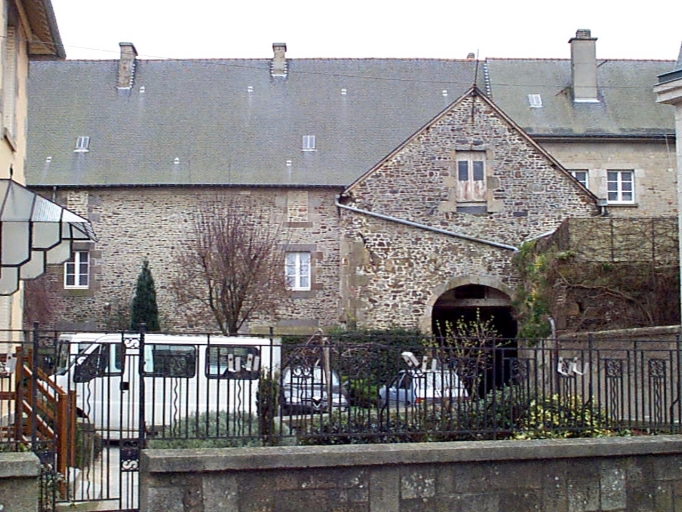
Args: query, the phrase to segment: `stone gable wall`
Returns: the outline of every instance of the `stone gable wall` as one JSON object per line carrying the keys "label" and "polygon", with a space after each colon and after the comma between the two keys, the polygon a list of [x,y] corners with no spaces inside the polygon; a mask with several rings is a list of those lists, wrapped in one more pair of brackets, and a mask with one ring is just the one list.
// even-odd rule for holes
{"label": "stone gable wall", "polygon": [[[359,208],[473,236],[516,245],[529,238],[556,228],[562,220],[569,216],[592,216],[598,213],[593,199],[581,190],[570,176],[554,167],[551,161],[519,132],[498,116],[494,109],[477,97],[468,97],[349,190],[348,204]],[[487,214],[477,215],[458,213],[450,208],[451,183],[456,177],[453,161],[460,150],[478,150],[486,152],[486,176],[488,195]]]}
{"label": "stone gable wall", "polygon": [[[164,330],[177,332],[215,329],[215,324],[189,309],[178,306],[170,285],[176,275],[174,255],[188,234],[191,224],[189,215],[204,200],[214,198],[220,191],[211,188],[193,189],[156,187],[152,188],[120,188],[92,189],[75,194],[67,189],[59,194],[59,200],[72,202],[77,196],[80,214],[87,214],[99,239],[91,248],[92,266],[91,276],[92,284],[89,290],[64,290],[62,265],[51,267],[49,277],[58,293],[59,329],[112,329],[117,310],[125,308],[132,298],[143,259],[148,258],[156,287],[158,304]],[[293,193],[279,189],[227,189],[224,193],[241,197],[260,208],[282,226],[282,244],[288,244],[291,250],[306,250],[312,253],[312,290],[307,292],[292,292],[289,302],[277,313],[278,317],[256,318],[251,324],[252,331],[262,331],[272,325],[281,332],[309,331],[319,326],[335,325],[338,320],[338,270],[339,266],[338,219],[333,197],[340,192],[321,189]]]}
{"label": "stone gable wall", "polygon": [[[348,207],[368,211],[475,238],[481,241],[470,241],[374,217],[343,208],[342,273],[343,313],[360,327],[394,327],[417,328],[430,332],[432,307],[447,283],[460,278],[476,284],[483,278],[500,290],[512,291],[519,281],[511,266],[512,250],[497,247],[489,242],[516,247],[526,240],[557,228],[567,216],[586,217],[598,214],[594,199],[579,188],[571,177],[559,169],[536,147],[497,114],[495,110],[478,97],[467,97],[347,191],[344,201]],[[486,151],[487,214],[458,213],[452,191],[456,177],[456,151]]]}

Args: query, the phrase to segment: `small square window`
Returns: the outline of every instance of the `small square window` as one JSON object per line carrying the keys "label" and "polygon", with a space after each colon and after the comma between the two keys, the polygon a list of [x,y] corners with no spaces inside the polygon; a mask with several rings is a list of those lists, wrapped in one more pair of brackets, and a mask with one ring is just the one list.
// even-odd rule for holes
{"label": "small square window", "polygon": [[302,138],[302,151],[316,151],[316,139],[315,135],[304,135]]}
{"label": "small square window", "polygon": [[529,106],[532,108],[541,108],[543,107],[541,95],[539,94],[528,94],[528,98]]}
{"label": "small square window", "polygon": [[64,287],[68,289],[85,289],[89,288],[89,278],[90,266],[89,253],[86,251],[75,251],[70,258],[64,265]]}
{"label": "small square window", "polygon": [[456,193],[456,199],[458,203],[481,202],[486,202],[485,152],[481,151],[464,151],[457,152],[456,159],[457,178]]}
{"label": "small square window", "polygon": [[570,172],[573,177],[582,185],[587,188],[588,188],[588,171],[586,170],[571,170]]}
{"label": "small square window", "polygon": [[88,136],[79,136],[76,141],[76,146],[74,150],[74,152],[88,152],[89,150],[89,145],[90,137]]}
{"label": "small square window", "polygon": [[286,252],[285,274],[287,287],[291,290],[298,291],[306,291],[311,289],[311,254],[308,252]]}

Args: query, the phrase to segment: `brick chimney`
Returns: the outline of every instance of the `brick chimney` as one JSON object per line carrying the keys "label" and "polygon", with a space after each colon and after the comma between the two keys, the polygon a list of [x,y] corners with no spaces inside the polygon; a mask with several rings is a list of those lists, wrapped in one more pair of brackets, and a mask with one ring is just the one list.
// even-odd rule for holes
{"label": "brick chimney", "polygon": [[274,43],[272,44],[274,56],[271,62],[270,71],[272,77],[287,77],[288,67],[285,55],[287,48],[286,43]]}
{"label": "brick chimney", "polygon": [[120,57],[118,70],[117,87],[119,89],[131,89],[134,82],[135,66],[137,54],[137,51],[132,43],[120,42]]}
{"label": "brick chimney", "polygon": [[591,31],[586,29],[578,29],[575,37],[570,39],[571,49],[571,67],[574,102],[598,102],[597,72],[596,55],[596,44],[597,38],[591,37]]}

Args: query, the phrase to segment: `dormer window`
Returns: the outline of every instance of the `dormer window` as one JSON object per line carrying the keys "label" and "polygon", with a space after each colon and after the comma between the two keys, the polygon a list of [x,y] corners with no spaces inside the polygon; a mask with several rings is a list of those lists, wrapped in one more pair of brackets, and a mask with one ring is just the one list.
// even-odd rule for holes
{"label": "dormer window", "polygon": [[304,135],[302,138],[302,151],[316,151],[316,139],[315,135]]}
{"label": "dormer window", "polygon": [[543,106],[542,99],[540,94],[528,94],[528,98],[529,106],[532,108],[542,108]]}
{"label": "dormer window", "polygon": [[90,137],[88,136],[79,136],[76,141],[76,146],[74,150],[74,152],[88,152],[89,150],[89,145]]}

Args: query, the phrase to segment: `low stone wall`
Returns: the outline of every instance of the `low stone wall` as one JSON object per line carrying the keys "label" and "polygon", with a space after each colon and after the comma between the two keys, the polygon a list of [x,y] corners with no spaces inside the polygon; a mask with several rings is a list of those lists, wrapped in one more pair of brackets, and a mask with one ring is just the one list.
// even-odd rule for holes
{"label": "low stone wall", "polygon": [[0,511],[13,512],[37,512],[39,507],[39,484],[40,466],[38,458],[32,453],[0,453]]}
{"label": "low stone wall", "polygon": [[665,511],[682,510],[682,436],[520,441],[493,441],[419,444],[367,445],[190,450],[148,450],[143,452],[141,462],[141,512],[285,511],[360,511],[383,512],[410,511],[495,512],[562,511]]}

